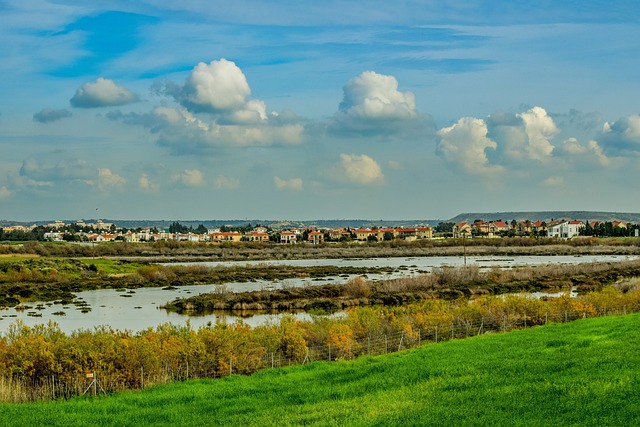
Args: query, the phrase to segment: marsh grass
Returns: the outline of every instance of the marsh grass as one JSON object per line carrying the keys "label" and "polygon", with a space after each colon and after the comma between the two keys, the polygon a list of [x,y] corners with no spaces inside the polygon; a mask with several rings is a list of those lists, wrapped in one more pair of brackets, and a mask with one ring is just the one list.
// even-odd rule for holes
{"label": "marsh grass", "polygon": [[0,404],[0,425],[40,425],[57,426],[82,425],[121,426],[192,426],[196,425],[249,426],[347,425],[352,426],[481,426],[492,425],[531,426],[640,425],[640,374],[636,367],[640,364],[640,314],[625,316],[589,319],[562,325],[552,325],[504,334],[483,335],[467,340],[454,340],[385,356],[369,357],[336,363],[319,362],[301,366],[264,371],[250,377],[233,376],[218,380],[199,380],[154,387],[142,392],[119,393],[97,398],[86,396],[65,401],[25,404]]}

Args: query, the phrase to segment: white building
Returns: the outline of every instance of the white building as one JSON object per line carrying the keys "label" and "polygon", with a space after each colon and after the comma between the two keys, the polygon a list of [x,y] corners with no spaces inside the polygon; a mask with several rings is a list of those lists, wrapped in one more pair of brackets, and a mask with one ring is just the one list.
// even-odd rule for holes
{"label": "white building", "polygon": [[556,238],[569,239],[579,235],[581,230],[585,225],[580,221],[563,221],[549,226],[548,225],[547,232],[547,236],[551,238],[556,237]]}

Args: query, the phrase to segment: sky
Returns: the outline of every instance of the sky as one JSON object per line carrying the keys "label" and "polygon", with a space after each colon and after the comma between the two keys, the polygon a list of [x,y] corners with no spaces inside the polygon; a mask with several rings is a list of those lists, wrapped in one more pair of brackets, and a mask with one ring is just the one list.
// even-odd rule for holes
{"label": "sky", "polygon": [[340,219],[397,220],[431,218],[447,219],[463,212],[570,210],[640,212],[640,14],[635,1],[568,0],[514,1],[476,0],[318,1],[185,0],[179,3],[159,1],[0,0],[0,219],[22,221],[65,219],[246,219],[285,220]]}

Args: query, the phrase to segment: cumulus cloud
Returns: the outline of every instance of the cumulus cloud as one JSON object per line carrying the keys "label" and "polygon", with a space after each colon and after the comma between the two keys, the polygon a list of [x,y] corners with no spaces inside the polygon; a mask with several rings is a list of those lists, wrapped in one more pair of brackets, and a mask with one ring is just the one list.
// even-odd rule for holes
{"label": "cumulus cloud", "polygon": [[2,186],[1,188],[0,186],[0,200],[9,198],[10,197],[13,195],[13,192],[9,190],[6,186]]}
{"label": "cumulus cloud", "polygon": [[175,107],[167,103],[156,107],[147,114],[132,113],[124,114],[118,110],[107,113],[108,119],[121,121],[128,124],[144,126],[157,136],[157,143],[172,150],[176,154],[210,155],[226,148],[298,144],[302,142],[305,130],[302,119],[289,111],[277,112],[268,112],[264,101],[257,99],[249,99],[251,91],[243,72],[234,62],[223,59],[206,63],[202,62],[193,68],[182,85],[168,81],[153,88],[158,95],[170,97],[180,105]]}
{"label": "cumulus cloud", "polygon": [[580,167],[589,168],[596,166],[606,167],[611,164],[611,159],[607,157],[602,148],[597,141],[593,140],[588,141],[585,145],[581,144],[577,139],[572,137],[567,139],[555,148],[558,156]]}
{"label": "cumulus cloud", "polygon": [[550,187],[559,187],[563,185],[564,183],[564,178],[561,176],[551,176],[544,180],[544,185]]}
{"label": "cumulus cloud", "polygon": [[458,167],[471,174],[480,175],[495,174],[503,171],[503,167],[498,165],[494,165],[490,163],[487,157],[486,150],[490,149],[494,150],[498,147],[496,142],[487,137],[488,131],[487,125],[484,120],[475,118],[466,117],[458,120],[458,122],[449,127],[441,129],[438,133],[440,139],[437,150],[438,154],[449,164]]}
{"label": "cumulus cloud", "polygon": [[398,83],[395,77],[376,73],[372,71],[366,71],[358,76],[348,81],[344,88],[344,97],[339,107],[340,111],[346,115],[354,118],[369,119],[397,119],[412,118],[416,116],[415,105],[415,95],[411,92],[398,92]]}
{"label": "cumulus cloud", "polygon": [[346,154],[340,154],[340,170],[345,179],[353,183],[361,185],[367,185],[379,183],[384,180],[384,176],[380,167],[374,159],[366,155]]}
{"label": "cumulus cloud", "polygon": [[111,170],[107,168],[100,168],[98,174],[98,188],[104,191],[112,189],[118,189],[123,187],[127,182],[127,180],[120,176],[111,172]]}
{"label": "cumulus cloud", "polygon": [[139,97],[124,87],[116,84],[113,80],[107,79],[100,77],[94,82],[88,82],[83,84],[76,90],[75,95],[71,98],[70,102],[73,107],[80,108],[93,108],[115,106],[125,105],[139,101]]}
{"label": "cumulus cloud", "polygon": [[526,151],[529,159],[543,161],[551,157],[554,148],[549,140],[559,131],[552,119],[542,107],[534,107],[524,113],[522,113],[518,116],[524,121],[524,130],[527,136],[528,143],[526,146]]}
{"label": "cumulus cloud", "polygon": [[281,178],[277,176],[274,176],[274,184],[277,190],[288,190],[301,191],[303,188],[303,180],[300,178],[294,178],[286,180]]}
{"label": "cumulus cloud", "polygon": [[553,156],[554,147],[550,141],[559,131],[553,120],[543,108],[536,106],[523,113],[516,114],[502,113],[491,115],[487,121],[491,138],[498,143],[496,148],[497,156],[506,162],[527,162],[532,160],[542,162],[550,160]]}
{"label": "cumulus cloud", "polygon": [[41,123],[48,123],[57,121],[72,116],[72,113],[66,109],[43,109],[33,115],[33,121]]}
{"label": "cumulus cloud", "polygon": [[234,62],[223,59],[208,63],[200,62],[191,72],[184,85],[177,97],[179,102],[191,111],[196,112],[208,112],[212,113],[241,110],[245,105],[245,100],[252,93],[243,72]]}
{"label": "cumulus cloud", "polygon": [[151,180],[147,174],[143,174],[139,177],[138,182],[138,187],[140,190],[147,191],[157,191],[158,189],[158,185]]}
{"label": "cumulus cloud", "polygon": [[24,178],[30,181],[32,185],[37,183],[42,184],[51,185],[55,182],[64,181],[72,181],[77,180],[85,182],[95,176],[95,168],[90,165],[86,161],[79,159],[63,159],[51,164],[44,164],[34,158],[24,159],[19,170],[19,175]]}
{"label": "cumulus cloud", "polygon": [[216,149],[234,147],[263,146],[300,144],[303,138],[304,128],[300,123],[265,123],[250,125],[221,125],[213,121],[208,121],[184,109],[158,106],[150,114],[138,114],[134,113],[125,115],[119,112],[112,113],[108,117],[114,120],[121,120],[126,123],[143,125],[158,136],[157,144],[170,148],[177,154],[210,154]]}
{"label": "cumulus cloud", "polygon": [[235,190],[239,188],[240,184],[239,180],[230,177],[219,175],[216,179],[214,183],[215,187],[218,189]]}
{"label": "cumulus cloud", "polygon": [[334,117],[334,121],[330,126],[330,130],[336,132],[344,132],[348,131],[363,132],[396,131],[407,125],[407,122],[417,119],[415,96],[412,92],[408,91],[403,92],[398,90],[398,82],[395,77],[376,73],[372,71],[366,71],[359,75],[349,80],[343,89],[343,99],[339,106],[339,110]]}
{"label": "cumulus cloud", "polygon": [[640,115],[636,114],[621,118],[615,122],[611,123],[605,123],[602,133],[597,137],[597,141],[602,147],[605,153],[612,156],[624,156],[629,155],[636,156],[640,155]]}
{"label": "cumulus cloud", "polygon": [[204,174],[200,170],[196,169],[187,169],[182,172],[172,176],[172,181],[176,182],[188,187],[200,187],[204,185]]}

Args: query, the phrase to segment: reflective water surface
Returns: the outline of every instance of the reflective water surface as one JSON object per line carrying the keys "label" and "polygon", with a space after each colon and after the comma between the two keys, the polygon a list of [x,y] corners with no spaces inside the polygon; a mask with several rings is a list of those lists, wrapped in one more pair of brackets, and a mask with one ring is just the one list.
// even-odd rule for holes
{"label": "reflective water surface", "polygon": [[[221,320],[232,322],[239,318],[231,315],[213,314],[202,316],[187,316],[169,312],[158,308],[165,303],[180,298],[215,291],[217,285],[196,285],[171,289],[149,288],[122,291],[108,290],[84,291],[76,294],[81,305],[72,304],[65,306],[48,302],[24,304],[28,307],[24,310],[8,309],[0,310],[0,333],[4,333],[17,318],[26,324],[33,325],[55,321],[65,333],[81,329],[91,329],[97,326],[106,325],[119,330],[130,330],[136,332],[168,322],[183,325],[188,321],[194,328]],[[247,262],[208,262],[196,264],[212,266],[232,266],[273,264],[299,266],[318,266],[393,267],[395,271],[384,274],[373,274],[366,276],[372,280],[394,277],[417,275],[441,266],[462,266],[465,261],[462,257],[403,257],[399,258],[288,260]],[[621,261],[633,259],[638,257],[605,255],[599,256],[585,255],[581,256],[525,256],[503,257],[467,257],[466,264],[486,268],[500,267],[507,268],[526,265],[563,264]],[[320,285],[330,283],[346,283],[352,276],[335,276],[321,279],[288,279],[277,283],[262,281],[224,284],[228,289],[235,292],[298,286]],[[283,315],[265,314],[253,316],[242,320],[252,325],[259,325]],[[306,313],[296,313],[296,317],[309,318]],[[197,263],[178,263],[182,265]]]}

